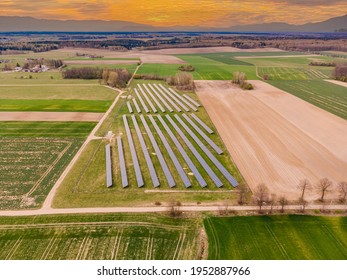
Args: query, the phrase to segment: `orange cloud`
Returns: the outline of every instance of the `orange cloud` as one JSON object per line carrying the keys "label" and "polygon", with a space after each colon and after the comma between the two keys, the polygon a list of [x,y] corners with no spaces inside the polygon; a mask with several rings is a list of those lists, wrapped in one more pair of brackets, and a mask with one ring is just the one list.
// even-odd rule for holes
{"label": "orange cloud", "polygon": [[168,0],[164,1],[154,0],[60,0],[33,1],[21,0],[1,0],[0,5],[0,15],[7,15],[30,16],[38,18],[57,19],[86,19],[119,20],[159,26],[188,26],[225,27],[244,24],[279,21],[295,24],[302,24],[308,22],[322,21],[332,17],[347,14],[347,8],[345,1],[339,0],[324,1],[320,0],[305,1],[301,0],[272,0],[268,1],[248,0]]}

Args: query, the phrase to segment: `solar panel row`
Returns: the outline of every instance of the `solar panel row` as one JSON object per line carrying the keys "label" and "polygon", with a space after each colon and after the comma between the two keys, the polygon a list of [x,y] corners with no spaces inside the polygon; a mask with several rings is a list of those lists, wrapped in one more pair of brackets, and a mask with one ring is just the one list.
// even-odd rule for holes
{"label": "solar panel row", "polygon": [[141,113],[141,110],[135,98],[134,97],[133,102],[134,104],[137,112],[140,113]]}
{"label": "solar panel row", "polygon": [[129,101],[125,102],[127,103],[127,108],[128,106],[129,113],[133,113],[133,110]]}
{"label": "solar panel row", "polygon": [[111,149],[110,144],[107,144],[106,147],[106,187],[108,188],[112,186],[113,185],[112,178],[111,158]]}
{"label": "solar panel row", "polygon": [[222,154],[223,152],[206,134],[189,118],[186,114],[182,114],[182,115],[186,120],[199,134],[218,154]]}
{"label": "solar panel row", "polygon": [[169,115],[166,115],[166,117],[170,123],[174,128],[188,147],[207,173],[210,177],[217,187],[222,187],[223,183],[221,181],[215,173],[204,159],[185,135],[182,131],[172,119]]}
{"label": "solar panel row", "polygon": [[160,87],[156,84],[154,84],[154,86],[158,91],[172,106],[176,111],[180,112],[182,111],[176,104],[167,94],[162,91]]}
{"label": "solar panel row", "polygon": [[146,145],[140,129],[135,116],[133,114],[132,116],[132,120],[135,127],[136,132],[141,145],[142,151],[144,155],[146,162],[147,166],[149,170],[152,182],[154,187],[159,187],[160,183],[152,161],[151,159]]}
{"label": "solar panel row", "polygon": [[118,154],[120,165],[121,179],[122,183],[122,187],[124,188],[128,186],[128,179],[126,171],[125,159],[124,154],[122,142],[122,140],[120,136],[117,137]]}
{"label": "solar panel row", "polygon": [[201,105],[186,94],[183,94],[183,96],[196,106],[199,107],[201,107]]}
{"label": "solar panel row", "polygon": [[130,130],[128,123],[127,118],[124,114],[123,116],[123,120],[127,136],[129,146],[135,171],[136,180],[137,180],[138,187],[143,187],[144,183],[140,167],[135,148]]}
{"label": "solar panel row", "polygon": [[191,115],[193,119],[201,125],[209,134],[213,134],[213,130],[208,127],[202,120],[193,113]]}

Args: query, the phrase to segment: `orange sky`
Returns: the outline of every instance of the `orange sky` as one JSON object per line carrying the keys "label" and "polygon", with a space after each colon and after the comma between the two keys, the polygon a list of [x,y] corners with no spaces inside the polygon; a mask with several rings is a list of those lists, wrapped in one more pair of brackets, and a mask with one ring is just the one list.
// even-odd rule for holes
{"label": "orange sky", "polygon": [[82,0],[51,0],[39,1],[17,0],[0,0],[0,16],[30,16],[38,18],[55,19],[87,19],[120,20],[159,26],[195,26],[218,27],[227,27],[240,24],[247,24],[278,21],[299,24],[321,21],[337,16],[347,14],[346,0],[333,0],[329,1],[317,0],[272,0],[268,1],[248,0],[166,0]]}

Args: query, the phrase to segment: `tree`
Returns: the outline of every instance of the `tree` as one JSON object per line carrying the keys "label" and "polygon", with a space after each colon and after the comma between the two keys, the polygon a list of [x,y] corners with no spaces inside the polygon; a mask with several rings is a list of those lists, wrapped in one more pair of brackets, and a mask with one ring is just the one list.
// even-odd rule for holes
{"label": "tree", "polygon": [[262,183],[257,186],[255,191],[254,194],[254,198],[256,202],[259,207],[259,213],[262,213],[262,206],[268,202],[269,198],[269,191],[267,187],[264,183]]}
{"label": "tree", "polygon": [[299,200],[299,204],[302,206],[301,211],[303,213],[305,213],[306,206],[308,205],[308,201],[307,201],[302,197],[300,197]]}
{"label": "tree", "polygon": [[247,192],[247,187],[243,184],[238,187],[239,195],[238,203],[239,205],[243,205],[245,202],[245,200]]}
{"label": "tree", "polygon": [[178,217],[182,215],[182,211],[180,209],[181,204],[180,202],[175,200],[171,200],[170,202],[169,200],[168,207],[168,212],[171,217]]}
{"label": "tree", "polygon": [[273,193],[272,192],[269,200],[270,208],[270,213],[274,212],[273,211],[273,207],[276,203],[276,196],[277,198],[276,194]]}
{"label": "tree", "polygon": [[115,87],[117,84],[118,74],[117,72],[113,72],[113,71],[109,73],[107,81],[107,85],[112,86],[110,87]]}
{"label": "tree", "polygon": [[288,201],[285,196],[281,196],[279,200],[279,202],[281,206],[281,213],[284,213],[284,208],[287,204],[288,206]]}
{"label": "tree", "polygon": [[304,199],[304,195],[306,190],[308,190],[312,189],[312,187],[310,181],[308,179],[304,179],[300,181],[298,186],[296,187],[302,192],[301,195],[301,199]]}
{"label": "tree", "polygon": [[347,182],[343,181],[342,181],[338,183],[338,188],[340,195],[340,201],[342,202],[346,202],[347,190]]}
{"label": "tree", "polygon": [[329,192],[332,185],[332,182],[327,178],[323,178],[317,183],[316,187],[318,192],[321,193],[321,196],[319,200],[322,202],[324,201],[324,197],[327,192]]}

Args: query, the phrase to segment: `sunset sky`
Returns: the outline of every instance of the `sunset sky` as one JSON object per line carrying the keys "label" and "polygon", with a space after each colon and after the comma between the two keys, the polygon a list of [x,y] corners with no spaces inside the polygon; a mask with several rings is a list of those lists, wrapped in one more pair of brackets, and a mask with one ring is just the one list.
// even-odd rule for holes
{"label": "sunset sky", "polygon": [[227,27],[236,25],[279,21],[294,24],[299,24],[322,21],[330,18],[347,14],[346,0],[274,0],[265,1],[251,0],[164,0],[68,0],[51,0],[39,1],[17,0],[0,0],[0,16],[31,16],[37,18],[66,20],[67,19],[75,19],[80,20],[84,19],[117,20],[127,21],[158,26],[195,26],[218,27]]}

